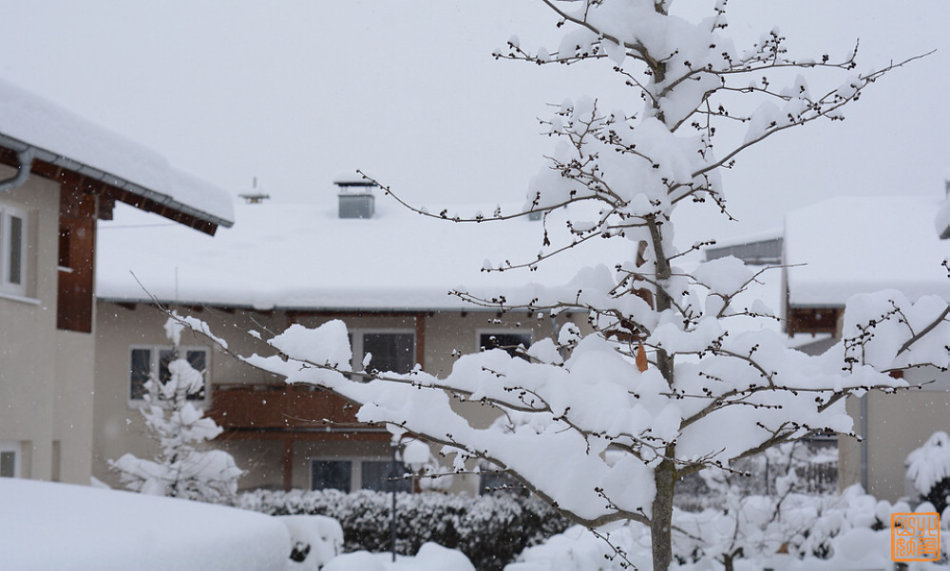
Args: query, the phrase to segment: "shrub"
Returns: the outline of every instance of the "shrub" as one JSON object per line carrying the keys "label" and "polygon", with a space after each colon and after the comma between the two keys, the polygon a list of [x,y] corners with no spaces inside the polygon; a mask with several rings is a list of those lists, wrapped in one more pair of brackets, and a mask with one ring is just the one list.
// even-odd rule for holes
{"label": "shrub", "polygon": [[[570,523],[538,498],[502,493],[474,497],[433,493],[410,494],[397,492],[397,553],[414,555],[422,544],[431,542],[462,551],[478,569],[501,569],[523,550],[565,530]],[[365,490],[350,493],[330,489],[313,491],[293,490],[289,492],[259,490],[240,495],[238,505],[243,508],[273,515],[318,514],[336,518],[344,529],[344,550],[386,551],[390,549],[390,529],[392,498],[390,493]]]}

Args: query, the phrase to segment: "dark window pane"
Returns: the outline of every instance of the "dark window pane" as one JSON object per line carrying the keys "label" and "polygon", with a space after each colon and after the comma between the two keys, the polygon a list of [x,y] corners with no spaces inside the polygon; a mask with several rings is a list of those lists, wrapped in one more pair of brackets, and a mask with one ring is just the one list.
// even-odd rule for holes
{"label": "dark window pane", "polygon": [[350,492],[351,473],[352,467],[350,461],[332,460],[312,460],[311,479],[311,489],[315,490],[324,489],[337,489],[346,492]]}
{"label": "dark window pane", "polygon": [[151,351],[148,349],[132,349],[131,354],[130,381],[130,398],[134,400],[142,399],[147,393],[145,386],[150,377],[151,367]]}
{"label": "dark window pane", "polygon": [[527,333],[486,333],[480,335],[479,342],[481,350],[488,350],[496,348],[503,348],[512,356],[518,356],[516,350],[519,345],[526,349],[531,345],[531,335]]}
{"label": "dark window pane", "polygon": [[363,353],[372,353],[372,359],[368,368],[383,371],[390,371],[398,373],[408,373],[414,365],[414,335],[410,333],[365,333],[363,337]]}
{"label": "dark window pane", "polygon": [[18,217],[10,216],[10,228],[9,267],[9,282],[15,284],[22,284],[22,251],[23,229],[23,220]]}
{"label": "dark window pane", "polygon": [[16,459],[16,453],[12,451],[4,451],[0,453],[0,477],[16,477],[15,469]]}
{"label": "dark window pane", "polygon": [[411,491],[411,480],[407,475],[407,471],[402,462],[396,462],[394,471],[392,461],[363,461],[361,465],[362,477],[361,488],[378,491],[391,491],[393,482],[397,491]]}
{"label": "dark window pane", "polygon": [[[190,365],[197,371],[201,372],[206,382],[207,378],[206,369],[207,351],[203,350],[189,350],[186,354],[186,358]],[[204,384],[199,392],[187,395],[187,400],[203,400],[205,397],[205,388]]]}
{"label": "dark window pane", "polygon": [[171,349],[161,349],[159,352],[159,373],[158,377],[160,382],[164,385],[170,380],[171,374],[168,366],[176,357],[176,352]]}

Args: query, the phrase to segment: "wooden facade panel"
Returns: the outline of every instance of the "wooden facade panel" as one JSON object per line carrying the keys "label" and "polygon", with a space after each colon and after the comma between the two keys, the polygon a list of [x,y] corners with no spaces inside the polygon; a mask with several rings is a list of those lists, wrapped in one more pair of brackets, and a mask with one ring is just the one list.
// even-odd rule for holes
{"label": "wooden facade panel", "polygon": [[838,321],[843,312],[843,308],[835,307],[818,308],[814,307],[788,307],[787,312],[787,321],[786,328],[789,336],[799,333],[809,333],[814,334],[825,333],[833,335],[837,335]]}
{"label": "wooden facade panel", "polygon": [[358,407],[332,392],[308,387],[251,385],[226,388],[221,386],[213,387],[211,408],[208,414],[219,425],[226,430],[292,431],[312,431],[316,429],[364,429],[375,426],[358,422],[354,414]]}
{"label": "wooden facade panel", "polygon": [[88,333],[92,331],[94,304],[94,271],[97,206],[96,196],[87,192],[81,180],[64,180],[61,188],[59,226],[59,250],[58,257],[61,267],[58,273],[57,320],[57,329]]}

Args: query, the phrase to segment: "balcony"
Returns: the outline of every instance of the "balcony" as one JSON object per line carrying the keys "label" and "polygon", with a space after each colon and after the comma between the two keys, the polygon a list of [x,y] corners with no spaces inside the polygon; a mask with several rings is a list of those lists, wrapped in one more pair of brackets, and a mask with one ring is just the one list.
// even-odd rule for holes
{"label": "balcony", "polygon": [[358,422],[355,416],[358,406],[329,391],[309,386],[228,384],[214,384],[212,388],[211,407],[207,415],[223,428],[228,437],[263,438],[325,439],[348,438],[358,433],[361,437],[376,440],[380,438],[388,439],[389,435],[384,426]]}

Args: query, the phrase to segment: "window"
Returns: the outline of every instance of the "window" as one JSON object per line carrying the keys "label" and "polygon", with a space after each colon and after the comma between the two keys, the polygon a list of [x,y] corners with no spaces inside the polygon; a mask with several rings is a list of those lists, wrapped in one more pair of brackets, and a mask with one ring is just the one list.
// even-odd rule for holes
{"label": "window", "polygon": [[311,470],[311,489],[315,490],[328,489],[337,489],[348,493],[351,491],[352,469],[352,465],[351,461],[345,460],[313,460]]}
{"label": "window", "polygon": [[367,370],[390,371],[398,373],[408,373],[415,366],[415,340],[414,333],[410,331],[361,331],[357,330],[350,333],[354,361],[352,365],[355,371],[364,371],[363,363],[367,355],[371,355],[369,363],[365,368]]}
{"label": "window", "polygon": [[16,478],[20,476],[20,469],[19,465],[20,459],[20,448],[19,443],[3,441],[0,441],[0,477]]}
{"label": "window", "polygon": [[391,485],[395,481],[396,491],[407,492],[411,491],[412,478],[406,477],[407,471],[402,462],[396,462],[395,473],[393,470],[392,461],[383,461],[371,460],[361,462],[361,485],[362,489],[381,491],[392,491]]}
{"label": "window", "polygon": [[16,295],[26,295],[26,252],[27,218],[24,210],[0,203],[0,292]]}
{"label": "window", "polygon": [[337,489],[345,492],[349,492],[354,489],[364,489],[380,491],[390,491],[393,481],[396,486],[396,491],[412,491],[411,478],[402,477],[408,472],[402,462],[396,462],[395,480],[393,480],[392,464],[391,460],[321,459],[313,459],[311,463],[311,489],[315,490],[324,489]]}
{"label": "window", "polygon": [[[156,379],[163,384],[167,382],[171,376],[167,365],[176,357],[172,346],[136,346],[131,348],[130,357],[130,389],[129,398],[133,401],[141,401],[148,392],[145,385],[150,379]],[[205,400],[207,396],[209,350],[203,347],[180,347],[179,352],[191,365],[195,369],[203,373],[205,381],[205,386],[199,393],[187,395],[187,399],[198,401]]]}
{"label": "window", "polygon": [[505,350],[512,356],[519,356],[525,358],[517,353],[520,345],[522,351],[530,347],[532,339],[530,332],[523,332],[515,330],[506,330],[508,331],[486,332],[479,332],[479,350],[486,350],[500,348]]}

